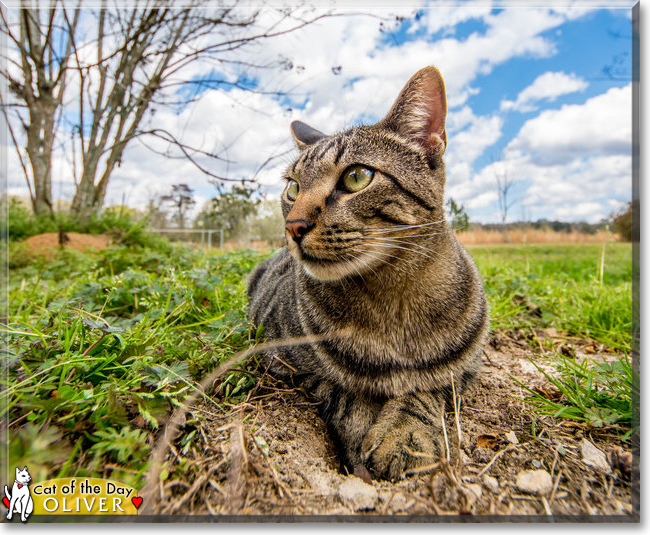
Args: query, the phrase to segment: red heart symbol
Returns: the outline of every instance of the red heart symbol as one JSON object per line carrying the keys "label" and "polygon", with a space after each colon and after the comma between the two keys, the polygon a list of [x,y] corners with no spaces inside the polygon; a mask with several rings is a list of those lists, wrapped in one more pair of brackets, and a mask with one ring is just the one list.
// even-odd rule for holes
{"label": "red heart symbol", "polygon": [[132,502],[136,508],[138,510],[143,501],[143,498],[141,497],[133,497],[131,501],[133,501]]}
{"label": "red heart symbol", "polygon": [[8,499],[5,497],[4,496],[2,500],[6,507],[8,508],[10,507],[10,503]]}

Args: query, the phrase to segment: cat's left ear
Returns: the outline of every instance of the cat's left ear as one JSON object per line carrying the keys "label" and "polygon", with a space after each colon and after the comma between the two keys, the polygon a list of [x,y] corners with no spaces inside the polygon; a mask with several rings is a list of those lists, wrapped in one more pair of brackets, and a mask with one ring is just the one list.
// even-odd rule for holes
{"label": "cat's left ear", "polygon": [[293,121],[290,126],[293,137],[299,149],[302,150],[318,141],[327,135],[300,121]]}
{"label": "cat's left ear", "polygon": [[441,154],[445,151],[447,143],[445,126],[446,114],[446,96],[443,78],[438,70],[434,67],[428,66],[417,72],[406,84],[388,114],[378,125],[393,131],[420,144],[428,154],[437,153]]}

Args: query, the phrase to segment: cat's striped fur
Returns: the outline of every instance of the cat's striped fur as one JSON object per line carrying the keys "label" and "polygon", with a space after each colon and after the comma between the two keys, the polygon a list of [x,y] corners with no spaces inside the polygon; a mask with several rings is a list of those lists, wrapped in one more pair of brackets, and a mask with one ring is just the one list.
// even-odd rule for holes
{"label": "cat's striped fur", "polygon": [[[441,417],[445,402],[451,397],[452,383],[459,393],[476,374],[489,320],[483,288],[471,258],[450,231],[444,219],[443,197],[445,178],[443,155],[446,144],[444,84],[436,68],[428,67],[418,72],[406,85],[387,117],[376,125],[356,127],[329,137],[302,123],[292,122],[292,131],[301,152],[287,170],[288,187],[281,197],[287,228],[287,248],[255,269],[249,280],[249,317],[254,325],[264,324],[267,339],[279,340],[308,335],[319,336],[317,343],[280,349],[269,355],[275,373],[292,376],[320,401],[322,413],[342,450],[343,460],[351,466],[363,463],[378,477],[396,478],[433,461],[441,454]],[[347,186],[357,186],[358,164],[371,172],[371,181],[357,192]]]}

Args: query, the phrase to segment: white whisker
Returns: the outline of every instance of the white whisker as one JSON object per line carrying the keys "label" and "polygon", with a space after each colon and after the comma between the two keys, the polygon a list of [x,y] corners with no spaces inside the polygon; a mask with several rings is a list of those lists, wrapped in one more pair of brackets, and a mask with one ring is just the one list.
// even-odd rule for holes
{"label": "white whisker", "polygon": [[398,246],[399,245],[380,244],[372,243],[374,244],[370,244],[374,247],[380,247],[392,249],[400,249],[414,253],[419,254],[431,260],[435,261],[435,258],[433,258],[419,251],[409,248]]}
{"label": "white whisker", "polygon": [[417,243],[409,242],[405,242],[400,239],[402,238],[372,238],[376,240],[380,240],[385,243],[391,244],[396,243],[413,247],[416,247],[435,254],[440,254],[428,247],[421,245]]}
{"label": "white whisker", "polygon": [[364,265],[366,267],[372,271],[377,278],[378,276],[378,275],[374,269],[370,266],[364,263],[362,259],[358,257],[351,253],[347,253],[353,258]]}
{"label": "white whisker", "polygon": [[[433,233],[418,235],[395,236],[393,238],[406,238],[425,237],[436,236],[440,235],[447,234],[447,232],[436,232],[438,233]],[[388,239],[390,238],[378,237],[380,236],[375,236],[372,234],[368,234],[367,237],[372,237],[376,239]]]}
{"label": "white whisker", "polygon": [[[376,247],[392,248],[402,249],[410,252],[415,253],[428,258],[433,261],[436,261],[436,259],[420,251],[416,250],[412,248],[402,247],[398,245],[392,244],[386,244],[370,243],[371,246]],[[418,245],[416,244],[409,243],[404,245],[416,246],[426,251],[436,255],[443,259],[447,259],[445,257],[436,252]]]}
{"label": "white whisker", "polygon": [[407,272],[398,265],[389,261],[385,259],[374,256],[376,254],[384,255],[395,259],[401,261],[402,259],[398,257],[382,251],[371,250],[361,249],[355,249],[355,252],[363,253],[391,267],[396,269],[402,273],[407,274]]}
{"label": "white whisker", "polygon": [[381,229],[373,230],[372,232],[380,233],[393,232],[415,228],[419,228],[444,223],[445,220],[438,221],[417,225],[402,225],[391,227],[386,227]]}
{"label": "white whisker", "polygon": [[357,268],[353,262],[347,258],[344,258],[344,260],[350,264],[350,265],[356,272],[361,278],[364,282],[365,285],[366,283],[365,279],[362,274]]}

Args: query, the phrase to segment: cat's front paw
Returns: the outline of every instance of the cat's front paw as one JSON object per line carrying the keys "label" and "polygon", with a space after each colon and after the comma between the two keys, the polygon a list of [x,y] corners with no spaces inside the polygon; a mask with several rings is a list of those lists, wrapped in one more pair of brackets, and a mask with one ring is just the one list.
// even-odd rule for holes
{"label": "cat's front paw", "polygon": [[368,431],[362,443],[362,454],[365,464],[376,477],[385,478],[394,480],[404,477],[410,473],[431,465],[438,461],[442,452],[441,436],[437,432],[418,421],[399,421],[393,418],[381,418]]}

